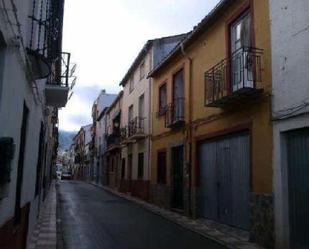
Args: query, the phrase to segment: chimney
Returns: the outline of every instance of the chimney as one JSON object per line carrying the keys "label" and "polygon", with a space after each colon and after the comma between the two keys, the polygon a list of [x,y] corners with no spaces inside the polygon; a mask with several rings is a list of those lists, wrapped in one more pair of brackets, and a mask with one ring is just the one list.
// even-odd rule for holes
{"label": "chimney", "polygon": [[104,88],[102,91],[102,94],[106,94],[106,90]]}

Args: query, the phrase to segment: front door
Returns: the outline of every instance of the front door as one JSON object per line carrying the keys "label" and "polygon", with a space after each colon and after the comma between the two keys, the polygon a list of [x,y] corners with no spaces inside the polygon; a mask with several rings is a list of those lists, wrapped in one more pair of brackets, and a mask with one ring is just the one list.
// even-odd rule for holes
{"label": "front door", "polygon": [[289,214],[290,248],[297,249],[302,249],[309,248],[309,238],[308,234],[309,220],[309,128],[293,131],[288,133],[287,138],[288,173],[288,186]]}
{"label": "front door", "polygon": [[251,16],[249,11],[245,13],[231,25],[230,31],[231,45],[231,52],[230,56],[231,60],[231,69],[232,87],[232,91],[236,91],[243,88],[248,87],[253,87],[253,79],[252,81],[253,75],[250,55],[251,37]]}
{"label": "front door", "polygon": [[183,146],[180,146],[172,148],[172,179],[173,187],[172,185],[173,190],[172,197],[172,208],[174,208],[182,210],[183,208],[183,163],[184,165],[183,156]]}
{"label": "front door", "polygon": [[130,154],[128,156],[128,179],[129,185],[128,183],[129,191],[130,193],[132,190],[132,174],[133,160],[133,156],[134,155]]}

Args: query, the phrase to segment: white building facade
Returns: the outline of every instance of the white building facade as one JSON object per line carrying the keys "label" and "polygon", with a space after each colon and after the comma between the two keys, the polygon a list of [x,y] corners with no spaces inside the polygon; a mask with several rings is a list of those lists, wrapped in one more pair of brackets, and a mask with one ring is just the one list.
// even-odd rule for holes
{"label": "white building facade", "polygon": [[98,184],[103,184],[103,171],[104,163],[103,156],[105,152],[106,148],[106,140],[107,128],[106,112],[108,108],[113,102],[116,98],[118,94],[110,94],[105,92],[107,91],[102,90],[99,95],[95,101],[93,105],[92,111],[93,125],[93,133],[92,131],[93,139],[93,147],[94,145],[93,154],[93,159],[92,164],[91,175],[92,181]]}
{"label": "white building facade", "polygon": [[272,47],[273,95],[273,140],[274,144],[273,153],[273,174],[275,226],[276,236],[276,248],[284,249],[288,248],[295,249],[309,248],[309,239],[308,235],[309,219],[309,119],[309,78],[308,74],[309,62],[309,2],[305,0],[291,1],[293,0],[270,0]]}
{"label": "white building facade", "polygon": [[[52,1],[48,0],[40,1],[36,0],[14,1],[5,0],[0,2],[0,248],[16,249],[23,248],[28,244],[36,223],[41,203],[44,200],[55,172],[55,168],[58,140],[58,108],[66,105],[69,89],[67,76],[63,79],[61,75],[68,76],[69,64],[66,71],[62,71],[62,63],[55,63],[56,59],[62,56],[61,46],[62,40],[62,25],[64,4],[63,0]],[[53,20],[57,19],[60,25],[50,33],[54,21],[46,22],[47,19]],[[57,37],[52,33],[57,32]],[[64,86],[62,80],[66,81]]]}
{"label": "white building facade", "polygon": [[122,133],[122,146],[120,182],[120,191],[125,192],[131,192],[133,195],[146,200],[149,198],[149,185],[151,164],[150,160],[151,148],[151,114],[153,110],[151,98],[151,85],[152,79],[148,78],[148,74],[156,65],[160,63],[162,59],[170,53],[173,49],[187,34],[185,34],[157,39],[148,41],[140,52],[124,77],[120,84],[123,88],[123,97],[121,121]]}

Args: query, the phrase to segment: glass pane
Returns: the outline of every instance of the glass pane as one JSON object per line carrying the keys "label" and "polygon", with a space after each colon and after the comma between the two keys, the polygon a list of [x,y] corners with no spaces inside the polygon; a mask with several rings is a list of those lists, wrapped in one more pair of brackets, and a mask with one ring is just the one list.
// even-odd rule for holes
{"label": "glass pane", "polygon": [[236,31],[236,40],[238,40],[242,37],[241,36],[242,23],[241,22],[237,24]]}

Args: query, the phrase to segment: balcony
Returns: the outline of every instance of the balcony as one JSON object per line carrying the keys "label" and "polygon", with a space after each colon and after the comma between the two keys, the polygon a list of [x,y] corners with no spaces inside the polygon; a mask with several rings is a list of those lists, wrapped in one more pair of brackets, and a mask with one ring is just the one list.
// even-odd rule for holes
{"label": "balcony", "polygon": [[52,72],[48,79],[45,89],[45,93],[46,105],[58,108],[65,107],[68,100],[68,96],[70,88],[69,85],[69,80],[73,73],[70,67],[70,53],[62,53],[59,57],[55,59],[52,65]]}
{"label": "balcony", "polygon": [[262,81],[262,67],[261,65],[263,50],[255,48],[244,47],[233,53],[230,58],[226,58],[205,73],[205,106],[210,107],[214,107],[225,108],[230,107],[236,104],[240,104],[257,99],[261,96],[263,89],[257,89],[257,83]]}
{"label": "balcony", "polygon": [[185,122],[184,111],[185,103],[185,99],[183,98],[178,98],[174,100],[174,102],[168,105],[165,112],[165,127],[168,128],[177,128],[183,126]]}
{"label": "balcony", "polygon": [[107,151],[111,151],[115,149],[119,149],[121,146],[120,147],[121,138],[119,133],[113,133],[109,135],[107,135],[106,139],[107,147]]}
{"label": "balcony", "polygon": [[128,126],[126,126],[120,129],[121,144],[123,145],[126,145],[133,142],[134,141],[131,141],[128,137]]}
{"label": "balcony", "polygon": [[141,117],[135,117],[134,119],[129,122],[128,129],[128,136],[130,139],[137,140],[145,138],[146,135],[144,131],[144,124],[145,118]]}

